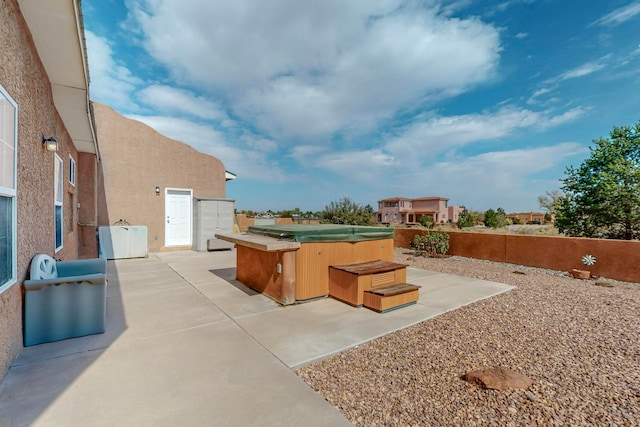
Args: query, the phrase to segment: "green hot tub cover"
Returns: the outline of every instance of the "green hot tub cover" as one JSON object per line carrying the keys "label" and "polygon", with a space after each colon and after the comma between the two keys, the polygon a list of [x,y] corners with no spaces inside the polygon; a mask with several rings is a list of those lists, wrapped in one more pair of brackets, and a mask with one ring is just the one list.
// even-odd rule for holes
{"label": "green hot tub cover", "polygon": [[284,225],[274,225],[250,226],[248,230],[248,234],[262,235],[284,240],[294,241],[302,243],[307,242],[353,242],[369,240],[385,239],[394,238],[394,228],[349,225],[327,224],[286,224]]}

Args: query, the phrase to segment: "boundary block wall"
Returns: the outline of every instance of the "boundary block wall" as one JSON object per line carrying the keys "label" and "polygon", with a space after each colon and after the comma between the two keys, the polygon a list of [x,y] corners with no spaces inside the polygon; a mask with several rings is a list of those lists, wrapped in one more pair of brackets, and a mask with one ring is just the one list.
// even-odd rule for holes
{"label": "boundary block wall", "polygon": [[[590,271],[595,275],[617,280],[640,283],[640,241],[632,241],[605,239],[579,238],[479,233],[456,231],[447,231],[450,237],[449,255],[454,255],[561,271],[568,271],[575,268]],[[411,242],[416,234],[426,235],[427,230],[415,229],[396,229],[394,243],[395,247],[409,248]],[[596,264],[592,266],[582,265],[582,256],[590,254],[596,257]]]}

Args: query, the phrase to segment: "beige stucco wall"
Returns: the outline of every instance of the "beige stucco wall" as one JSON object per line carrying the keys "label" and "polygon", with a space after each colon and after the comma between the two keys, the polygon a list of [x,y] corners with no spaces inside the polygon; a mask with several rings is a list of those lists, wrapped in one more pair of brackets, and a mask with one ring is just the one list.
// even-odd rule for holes
{"label": "beige stucco wall", "polygon": [[27,26],[15,0],[0,0],[0,83],[18,104],[18,166],[17,207],[18,211],[17,230],[17,268],[18,282],[0,295],[0,379],[22,348],[22,298],[21,285],[27,274],[31,258],[38,253],[46,253],[62,259],[78,258],[78,227],[71,224],[75,216],[72,210],[77,202],[77,188],[73,187],[65,180],[64,215],[64,248],[55,254],[54,219],[54,154],[45,150],[41,141],[43,135],[55,137],[59,144],[59,154],[63,161],[65,179],[68,175],[68,160],[70,153],[77,161],[78,155],[61,119],[54,106],[50,83],[38,56]]}
{"label": "beige stucco wall", "polygon": [[[101,161],[98,174],[98,225],[112,225],[121,219],[132,225],[148,226],[148,246],[150,252],[170,250],[164,246],[165,238],[164,212],[165,208],[165,188],[193,189],[193,197],[204,198],[222,198],[226,197],[225,168],[220,160],[212,156],[199,152],[186,144],[163,136],[145,124],[125,117],[107,106],[97,103],[93,103]],[[156,195],[155,186],[160,186],[160,194]]]}
{"label": "beige stucco wall", "polygon": [[79,257],[84,258],[94,258],[98,256],[98,252],[96,235],[97,225],[97,197],[98,161],[97,156],[91,153],[78,153],[77,166],[78,185],[77,183],[78,195],[77,201],[81,206],[77,211],[77,218],[79,237]]}

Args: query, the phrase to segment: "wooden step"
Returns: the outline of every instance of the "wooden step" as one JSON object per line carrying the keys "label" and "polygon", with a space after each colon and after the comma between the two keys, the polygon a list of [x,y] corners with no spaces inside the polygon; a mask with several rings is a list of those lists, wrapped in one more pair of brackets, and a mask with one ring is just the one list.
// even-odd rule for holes
{"label": "wooden step", "polygon": [[361,275],[376,274],[393,271],[400,269],[406,269],[407,265],[383,260],[375,260],[366,262],[344,265],[330,266],[332,268],[344,271],[352,274]]}
{"label": "wooden step", "polygon": [[405,283],[396,284],[365,290],[363,297],[363,304],[364,306],[380,313],[382,313],[401,308],[416,303],[419,297],[419,290],[420,286]]}
{"label": "wooden step", "polygon": [[363,305],[364,291],[370,289],[406,281],[406,265],[382,260],[375,260],[375,261],[346,265],[330,266],[329,273],[329,295],[335,298],[352,305],[357,306]]}

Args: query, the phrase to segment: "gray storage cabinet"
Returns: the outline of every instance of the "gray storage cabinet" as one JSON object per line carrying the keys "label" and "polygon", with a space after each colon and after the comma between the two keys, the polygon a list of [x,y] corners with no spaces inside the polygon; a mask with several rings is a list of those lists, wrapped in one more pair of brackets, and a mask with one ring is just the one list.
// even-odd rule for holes
{"label": "gray storage cabinet", "polygon": [[215,238],[215,234],[223,233],[229,234],[234,232],[235,201],[231,199],[211,198],[194,198],[194,229],[193,249],[197,251],[203,251],[232,249],[234,244]]}
{"label": "gray storage cabinet", "polygon": [[136,258],[144,258],[148,257],[148,230],[147,226],[128,226],[99,226],[99,232],[100,254],[108,260]]}

